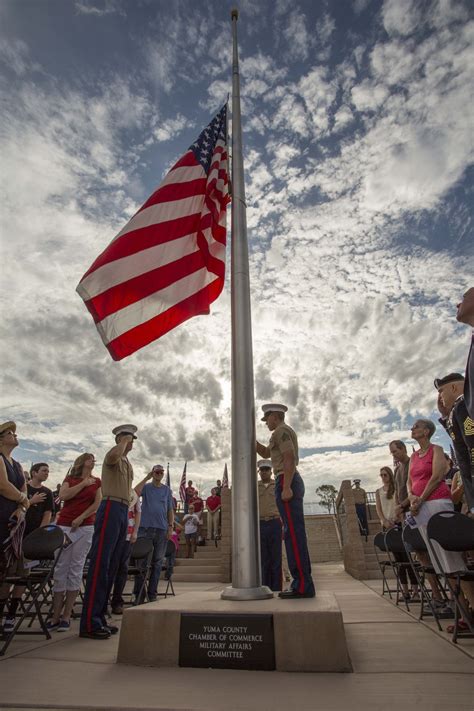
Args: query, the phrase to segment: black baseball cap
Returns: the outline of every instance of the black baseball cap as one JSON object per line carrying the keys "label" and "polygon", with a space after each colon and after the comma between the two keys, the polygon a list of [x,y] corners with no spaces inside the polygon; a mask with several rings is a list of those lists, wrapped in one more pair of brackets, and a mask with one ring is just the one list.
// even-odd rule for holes
{"label": "black baseball cap", "polygon": [[442,378],[436,378],[434,381],[434,385],[437,390],[442,386],[449,383],[453,382],[457,382],[464,381],[464,376],[459,373],[451,373]]}

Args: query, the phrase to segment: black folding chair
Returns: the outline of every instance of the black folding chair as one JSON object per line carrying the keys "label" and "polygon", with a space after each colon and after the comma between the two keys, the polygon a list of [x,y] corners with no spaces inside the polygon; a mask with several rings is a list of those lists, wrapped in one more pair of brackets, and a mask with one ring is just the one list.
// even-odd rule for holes
{"label": "black folding chair", "polygon": [[[8,576],[1,582],[13,585],[26,587],[26,592],[21,611],[18,615],[12,631],[6,635],[4,643],[0,650],[0,656],[4,655],[15,635],[22,635],[26,634],[35,635],[39,634],[44,635],[47,639],[51,639],[41,608],[45,594],[53,577],[55,567],[64,545],[64,533],[57,525],[49,525],[35,529],[23,540],[23,552],[25,557],[31,561],[42,561],[36,566],[31,568],[29,574],[24,576]],[[19,630],[22,624],[31,614],[38,619],[41,630]]]}
{"label": "black folding chair", "polygon": [[[403,528],[402,537],[405,549],[418,583],[421,595],[421,602],[418,620],[422,620],[424,617],[433,616],[436,621],[438,629],[443,631],[439,619],[452,618],[452,613],[449,614],[443,613],[436,609],[433,599],[431,589],[427,587],[426,578],[427,575],[433,575],[437,577],[438,581],[442,583],[442,581],[432,566],[422,564],[415,556],[417,552],[428,553],[426,544],[418,528],[412,528],[407,525]],[[443,585],[440,585],[445,604],[449,602]]]}
{"label": "black folding chair", "polygon": [[157,595],[166,598],[169,594],[175,597],[175,594],[172,579],[172,574],[173,573],[169,574],[169,565],[171,556],[175,553],[176,549],[174,542],[172,540],[168,540],[165,554],[165,558],[163,562],[162,569],[165,573],[165,579],[167,583],[166,587],[165,592],[162,593],[158,592]]}
{"label": "black folding chair", "polygon": [[387,553],[385,542],[385,536],[384,532],[380,532],[375,535],[373,543],[374,543],[374,550],[376,557],[377,563],[381,572],[383,581],[383,590],[382,594],[388,593],[391,600],[392,598],[392,592],[396,592],[396,590],[390,587],[386,574],[386,570],[391,567],[390,559],[387,557],[382,557],[380,553]]}
{"label": "black folding chair", "polygon": [[128,574],[135,578],[141,576],[142,580],[138,594],[136,596],[133,604],[138,605],[144,603],[146,585],[150,574],[153,551],[153,544],[152,540],[144,537],[139,537],[131,548],[130,560],[128,570]]}
{"label": "black folding chair", "polygon": [[[429,540],[438,543],[445,551],[460,552],[466,552],[474,549],[474,520],[458,512],[452,511],[444,511],[434,515],[428,522],[427,533]],[[451,593],[455,604],[455,617],[452,640],[455,644],[458,637],[474,637],[474,626],[471,614],[461,594],[461,582],[474,582],[474,570],[466,569],[453,572],[445,572],[436,548],[432,545],[433,555],[439,568],[443,571],[443,575],[447,586]],[[468,631],[458,631],[458,623],[461,616],[468,627]]]}
{"label": "black folding chair", "polygon": [[[411,568],[412,564],[407,557],[402,537],[402,531],[397,527],[392,527],[385,534],[385,545],[389,561],[396,578],[396,598],[395,602],[397,606],[403,593],[400,578],[400,574],[403,569]],[[409,610],[408,600],[403,596],[407,610]],[[405,558],[405,560],[397,560],[396,556]]]}

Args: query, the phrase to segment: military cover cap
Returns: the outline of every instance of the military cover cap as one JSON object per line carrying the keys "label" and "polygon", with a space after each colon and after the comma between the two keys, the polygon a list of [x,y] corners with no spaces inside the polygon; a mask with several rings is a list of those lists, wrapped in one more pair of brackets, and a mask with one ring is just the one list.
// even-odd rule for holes
{"label": "military cover cap", "polygon": [[353,480],[353,483],[356,484],[361,482],[361,479],[357,478]]}
{"label": "military cover cap", "polygon": [[16,423],[12,421],[6,421],[8,422],[1,423],[0,426],[0,434],[2,434],[7,431],[11,431],[15,433],[16,431]]}
{"label": "military cover cap", "polygon": [[459,373],[451,373],[442,378],[436,378],[434,381],[434,385],[437,390],[442,386],[449,383],[456,382],[464,381],[464,376]]}
{"label": "military cover cap", "polygon": [[132,435],[133,439],[137,439],[135,434],[138,428],[132,424],[126,424],[115,427],[111,432],[116,436],[123,434],[128,434]]}
{"label": "military cover cap", "polygon": [[266,468],[272,468],[272,464],[270,460],[259,460],[257,463],[257,465],[259,469]]}
{"label": "military cover cap", "polygon": [[262,404],[262,408],[264,415],[261,419],[262,421],[266,421],[267,417],[272,412],[281,412],[285,413],[288,409],[286,405],[276,403]]}

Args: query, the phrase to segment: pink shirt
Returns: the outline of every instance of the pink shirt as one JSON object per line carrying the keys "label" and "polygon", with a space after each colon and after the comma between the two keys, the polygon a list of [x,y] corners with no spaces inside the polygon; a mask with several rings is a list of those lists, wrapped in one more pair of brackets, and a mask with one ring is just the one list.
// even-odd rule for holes
{"label": "pink shirt", "polygon": [[[431,444],[426,454],[422,457],[419,456],[419,452],[415,452],[411,455],[410,476],[412,493],[417,496],[422,496],[426,486],[432,475],[432,469],[434,448]],[[444,480],[439,483],[435,490],[430,494],[427,500],[447,499],[451,500],[451,494],[449,489]]]}

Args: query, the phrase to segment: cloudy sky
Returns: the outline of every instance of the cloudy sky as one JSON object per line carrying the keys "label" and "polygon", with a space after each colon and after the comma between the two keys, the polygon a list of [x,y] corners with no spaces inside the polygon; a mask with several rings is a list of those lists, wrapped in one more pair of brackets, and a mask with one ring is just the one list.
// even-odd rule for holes
{"label": "cloudy sky", "polygon": [[[290,408],[288,421],[298,431],[309,502],[317,485],[360,475],[367,489],[376,488],[379,466],[390,463],[386,443],[393,438],[407,438],[415,416],[436,416],[433,377],[464,369],[470,333],[455,321],[455,306],[474,275],[472,194],[474,18],[467,2],[451,0],[241,0],[239,30],[252,298],[256,404],[283,400]],[[83,451],[94,451],[100,460],[111,443],[111,427],[126,420],[136,423],[141,433],[132,457],[138,478],[155,462],[169,463],[176,489],[186,459],[189,475],[207,489],[230,461],[230,281],[209,315],[195,318],[119,364],[111,360],[75,288],[81,276],[207,124],[231,89],[231,3],[223,0],[3,0],[0,6],[2,261],[2,419],[16,419],[21,443],[15,454],[24,465],[43,459],[51,463],[51,483],[60,482],[73,458]],[[263,441],[269,435],[260,421],[256,430]],[[447,446],[447,437],[438,431],[434,440]]]}

